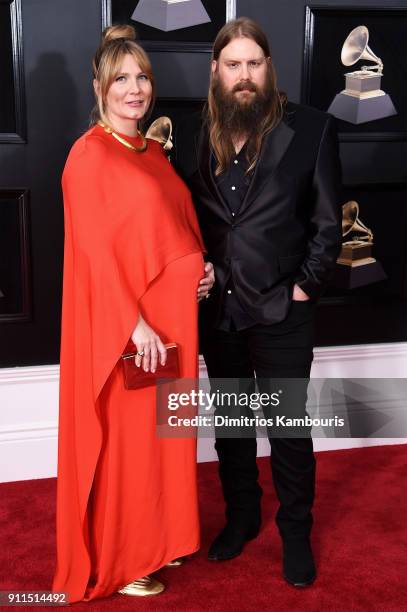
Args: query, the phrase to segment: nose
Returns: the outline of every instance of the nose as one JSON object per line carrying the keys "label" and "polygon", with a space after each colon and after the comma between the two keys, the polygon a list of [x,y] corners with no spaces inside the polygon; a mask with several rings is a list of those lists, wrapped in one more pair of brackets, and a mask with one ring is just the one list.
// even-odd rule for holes
{"label": "nose", "polygon": [[248,66],[246,63],[242,63],[241,68],[241,72],[240,76],[241,80],[250,80],[250,74]]}
{"label": "nose", "polygon": [[139,93],[140,91],[140,85],[139,81],[137,77],[135,77],[131,79],[130,84],[130,93]]}

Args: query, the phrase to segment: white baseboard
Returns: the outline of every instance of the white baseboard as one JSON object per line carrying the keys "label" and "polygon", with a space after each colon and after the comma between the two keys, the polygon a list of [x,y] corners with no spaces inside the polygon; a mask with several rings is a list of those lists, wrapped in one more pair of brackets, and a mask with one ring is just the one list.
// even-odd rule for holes
{"label": "white baseboard", "polygon": [[[57,456],[58,405],[59,365],[0,369],[0,482],[6,482],[51,477],[56,476]],[[315,378],[404,378],[407,371],[407,342],[390,344],[362,345],[321,348],[314,349],[315,356],[311,375]],[[314,442],[315,451],[329,450],[345,448],[406,443],[406,438],[316,438]],[[213,447],[213,440],[202,438],[198,440],[198,462],[210,461],[218,459]],[[269,444],[267,439],[259,439],[258,444],[258,455],[263,456],[269,454]],[[202,359],[200,365],[200,376],[206,377],[206,369]]]}

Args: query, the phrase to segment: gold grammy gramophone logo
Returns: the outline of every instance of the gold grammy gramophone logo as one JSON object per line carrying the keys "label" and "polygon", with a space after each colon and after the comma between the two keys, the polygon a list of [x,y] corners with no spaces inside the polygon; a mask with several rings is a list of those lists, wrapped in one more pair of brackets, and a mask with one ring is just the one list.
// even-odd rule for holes
{"label": "gold grammy gramophone logo", "polygon": [[373,238],[373,232],[363,223],[359,217],[359,204],[355,201],[350,201],[342,206],[342,232],[343,238],[349,239],[342,243],[342,249],[339,257],[337,263],[354,267],[357,266],[370,264],[376,261],[372,256]]}

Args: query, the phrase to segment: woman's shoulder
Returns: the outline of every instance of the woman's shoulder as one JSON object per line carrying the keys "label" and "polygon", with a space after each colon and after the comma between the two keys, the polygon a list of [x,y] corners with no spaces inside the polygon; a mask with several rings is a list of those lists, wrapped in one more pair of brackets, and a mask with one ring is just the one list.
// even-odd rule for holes
{"label": "woman's shoulder", "polygon": [[95,126],[93,126],[78,138],[74,143],[69,153],[67,161],[68,166],[77,162],[88,164],[104,160],[108,154],[109,148],[105,138],[104,137],[104,133]]}

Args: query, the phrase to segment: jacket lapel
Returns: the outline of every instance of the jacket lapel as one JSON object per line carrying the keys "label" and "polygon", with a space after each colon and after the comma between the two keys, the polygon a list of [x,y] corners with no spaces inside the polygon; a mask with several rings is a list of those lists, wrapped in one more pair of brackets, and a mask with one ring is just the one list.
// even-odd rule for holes
{"label": "jacket lapel", "polygon": [[248,207],[253,203],[279,165],[289,146],[296,132],[283,121],[281,121],[276,128],[265,137],[263,141],[258,161],[255,168],[254,173],[244,200],[238,212],[238,216]]}
{"label": "jacket lapel", "polygon": [[[248,207],[253,203],[279,165],[289,146],[295,134],[294,129],[289,126],[289,121],[282,120],[275,129],[264,138],[261,149],[259,158],[257,163],[247,192],[244,200],[237,214],[239,215]],[[218,189],[211,170],[212,153],[210,149],[208,133],[206,129],[202,128],[195,138],[195,143],[200,174],[213,198],[212,206],[214,210],[229,222],[230,220],[230,210]]]}

